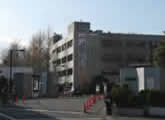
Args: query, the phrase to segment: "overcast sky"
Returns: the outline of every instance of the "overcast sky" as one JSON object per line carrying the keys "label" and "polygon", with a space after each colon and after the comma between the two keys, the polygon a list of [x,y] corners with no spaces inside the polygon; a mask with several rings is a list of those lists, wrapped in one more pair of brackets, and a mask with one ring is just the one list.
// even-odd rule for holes
{"label": "overcast sky", "polygon": [[0,0],[0,50],[1,50],[7,47],[11,41],[16,40],[22,40],[22,44],[27,45],[27,44],[31,37],[31,35],[41,29],[47,29],[49,25],[53,31],[60,33],[66,33],[67,25],[74,21],[78,21],[80,20],[87,21],[91,22],[92,29],[101,29],[106,31],[119,32],[143,33],[158,34],[162,34],[162,31],[165,30],[165,0]]}

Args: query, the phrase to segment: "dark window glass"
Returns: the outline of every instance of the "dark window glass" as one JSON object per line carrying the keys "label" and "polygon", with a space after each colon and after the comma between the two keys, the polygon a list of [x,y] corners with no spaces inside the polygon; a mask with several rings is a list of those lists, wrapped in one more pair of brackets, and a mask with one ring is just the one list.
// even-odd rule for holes
{"label": "dark window glass", "polygon": [[62,58],[62,63],[65,63],[66,61],[66,57]]}
{"label": "dark window glass", "polygon": [[56,52],[56,49],[55,49],[51,52],[54,53]]}
{"label": "dark window glass", "polygon": [[53,64],[57,64],[57,61],[53,61]]}
{"label": "dark window glass", "polygon": [[61,47],[58,47],[57,49],[57,53],[61,52]]}
{"label": "dark window glass", "polygon": [[65,44],[63,45],[62,46],[62,51],[66,49],[66,44]]}
{"label": "dark window glass", "polygon": [[67,45],[69,49],[72,45],[72,40],[67,43]]}
{"label": "dark window glass", "polygon": [[72,69],[68,69],[68,75],[72,75]]}
{"label": "dark window glass", "polygon": [[73,55],[72,54],[68,56],[68,61],[71,61],[73,59]]}
{"label": "dark window glass", "polygon": [[59,58],[57,61],[57,65],[61,64],[61,60]]}

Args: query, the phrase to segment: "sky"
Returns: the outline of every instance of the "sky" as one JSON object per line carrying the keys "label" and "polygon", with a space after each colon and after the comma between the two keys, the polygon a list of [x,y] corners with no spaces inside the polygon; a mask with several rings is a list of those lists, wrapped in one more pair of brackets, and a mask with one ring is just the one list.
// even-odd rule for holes
{"label": "sky", "polygon": [[68,24],[74,21],[80,21],[80,20],[84,21],[91,22],[91,29],[95,30],[100,29],[105,31],[131,33],[161,34],[165,29],[165,0],[0,0],[0,50],[7,48],[12,41],[17,40],[21,41],[21,44],[27,46],[31,38],[32,34],[33,34],[40,30],[46,30],[49,26],[52,31],[57,33],[66,34]]}

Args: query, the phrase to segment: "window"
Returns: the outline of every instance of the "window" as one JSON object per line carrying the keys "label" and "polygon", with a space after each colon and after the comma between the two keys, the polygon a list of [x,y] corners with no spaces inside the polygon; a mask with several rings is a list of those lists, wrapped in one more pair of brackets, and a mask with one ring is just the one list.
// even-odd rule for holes
{"label": "window", "polygon": [[56,52],[56,49],[55,49],[51,52],[54,53]]}
{"label": "window", "polygon": [[57,61],[54,61],[51,63],[56,64],[57,64]]}
{"label": "window", "polygon": [[66,49],[67,48],[67,44],[63,44],[62,47],[62,51]]}
{"label": "window", "polygon": [[72,69],[68,69],[68,75],[72,75]]}
{"label": "window", "polygon": [[66,76],[67,74],[67,70],[63,70],[62,72],[62,76]]}
{"label": "window", "polygon": [[65,63],[66,61],[66,57],[63,57],[62,59],[62,63]]}
{"label": "window", "polygon": [[111,47],[112,45],[112,40],[102,40],[101,42],[103,47]]}
{"label": "window", "polygon": [[61,60],[59,59],[56,61],[57,65],[61,64]]}
{"label": "window", "polygon": [[71,61],[73,59],[73,55],[72,54],[68,56],[68,61]]}
{"label": "window", "polygon": [[69,49],[72,45],[72,40],[70,40],[67,44],[67,45]]}
{"label": "window", "polygon": [[61,52],[61,47],[58,47],[57,49],[57,53]]}
{"label": "window", "polygon": [[108,54],[104,54],[101,59],[102,59],[103,62],[121,62],[122,60],[122,56],[120,55],[116,55]]}

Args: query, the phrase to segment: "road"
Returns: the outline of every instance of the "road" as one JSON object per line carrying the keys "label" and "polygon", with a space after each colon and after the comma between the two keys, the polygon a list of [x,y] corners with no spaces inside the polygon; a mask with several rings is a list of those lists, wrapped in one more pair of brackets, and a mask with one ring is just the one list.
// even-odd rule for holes
{"label": "road", "polygon": [[[11,119],[16,120],[105,120],[104,118],[106,118],[106,120],[162,120],[164,119],[158,119],[152,118],[154,119],[140,118],[136,118],[120,117],[116,116],[110,117],[97,114],[83,113],[82,105],[85,99],[87,98],[73,98],[69,99],[63,98],[59,98],[61,99],[41,99],[29,100],[25,101],[25,103],[24,105],[21,101],[15,105],[13,105],[5,106],[4,108],[0,108],[0,120],[9,120]],[[5,115],[7,116],[2,116]]]}
{"label": "road", "polygon": [[83,104],[86,99],[85,97],[83,98],[68,98],[50,99],[40,99],[26,100],[24,104],[20,101],[15,105],[10,105],[6,106],[2,109],[0,109],[0,113],[2,113],[14,119],[22,120],[36,120],[40,119],[47,120],[89,120],[100,120],[101,118],[100,116],[91,114],[84,114],[83,111]]}

